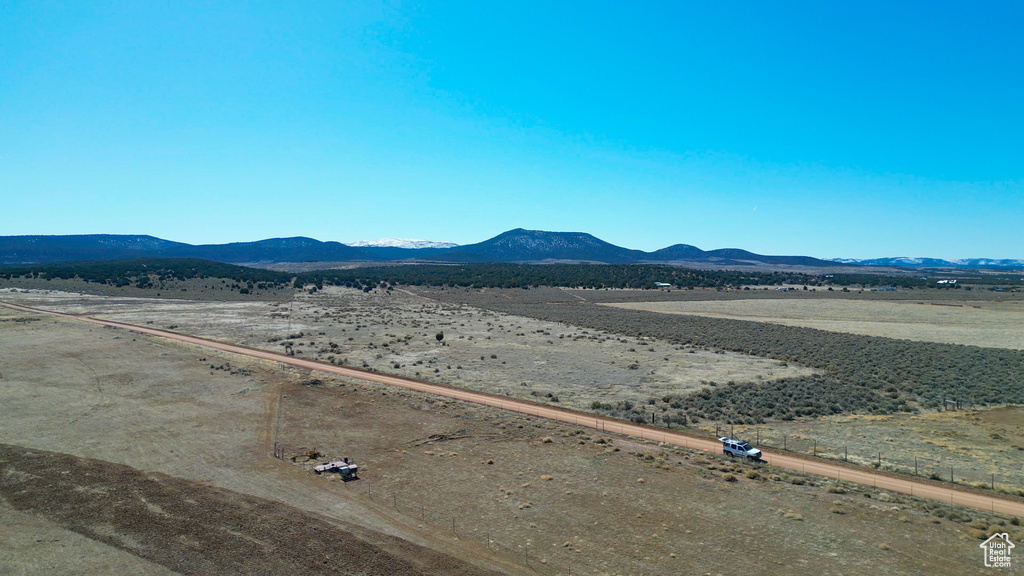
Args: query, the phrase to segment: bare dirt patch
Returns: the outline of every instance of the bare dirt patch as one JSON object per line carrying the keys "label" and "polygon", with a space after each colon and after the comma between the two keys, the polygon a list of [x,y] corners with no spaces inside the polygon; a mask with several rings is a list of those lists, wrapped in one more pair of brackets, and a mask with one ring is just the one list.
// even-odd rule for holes
{"label": "bare dirt patch", "polygon": [[336,488],[314,483],[305,475],[272,459],[273,433],[281,384],[299,380],[301,374],[270,364],[222,355],[118,330],[87,326],[51,318],[34,321],[17,321],[39,317],[7,311],[0,315],[0,345],[0,406],[4,406],[0,426],[0,436],[5,442],[29,448],[66,453],[209,484],[337,518],[362,527],[367,535],[380,532],[448,553],[461,554],[458,544],[436,543],[429,534],[412,531],[353,502],[338,498]]}
{"label": "bare dirt patch", "polygon": [[[320,386],[289,385],[281,416],[281,441],[299,454],[312,445],[330,457],[360,455],[362,480],[344,484],[351,493],[409,517],[423,527],[484,546],[525,563],[527,555],[539,573],[632,573],[665,574],[685,572],[757,573],[767,564],[776,573],[791,573],[805,567],[824,574],[869,570],[873,573],[905,573],[911,550],[902,546],[927,546],[926,541],[945,538],[928,530],[942,526],[956,530],[954,523],[932,522],[933,505],[853,486],[830,492],[837,484],[731,461],[719,455],[614,438],[592,431],[364,383],[325,378]],[[760,568],[739,557],[710,556],[724,530],[750,555],[760,559]],[[955,572],[956,568],[934,565],[925,557],[916,569],[929,573]],[[978,541],[965,537],[950,545],[968,555]],[[896,546],[902,547],[898,558],[885,555]],[[320,481],[342,484],[339,479],[321,476]],[[985,515],[971,514],[964,523]],[[305,470],[311,463],[294,464]]]}
{"label": "bare dirt patch", "polygon": [[593,402],[645,402],[648,398],[684,394],[706,387],[711,382],[764,382],[813,374],[808,368],[749,355],[673,345],[653,338],[629,337],[567,325],[438,302],[399,291],[372,291],[330,287],[315,294],[299,293],[293,302],[194,302],[174,300],[99,297],[60,292],[0,293],[11,302],[61,311],[154,326],[315,359],[515,397],[541,401],[580,410],[589,410]]}
{"label": "bare dirt patch", "polygon": [[113,574],[125,574],[155,576],[173,576],[176,572],[115,547],[79,534],[41,516],[15,510],[0,500],[0,573],[12,576],[26,576],[40,574],[75,574],[85,576],[99,576]]}
{"label": "bare dirt patch", "polygon": [[177,572],[217,575],[252,574],[334,574],[397,575],[448,574],[452,575],[491,574],[439,553],[336,520],[331,520],[276,502],[200,483],[136,470],[124,465],[0,444],[0,495],[10,506],[45,518],[76,533]]}
{"label": "bare dirt patch", "polygon": [[922,300],[876,301],[829,298],[801,298],[797,299],[749,299],[706,301],[640,302],[609,304],[616,307],[672,314],[681,314],[775,323],[831,331],[911,340],[1024,350],[1024,303],[1017,301],[972,300],[959,302]]}
{"label": "bare dirt patch", "polygon": [[[15,322],[28,314],[7,311],[0,326],[0,405],[5,406],[0,432],[5,443],[102,460],[181,478],[189,489],[216,488],[283,503],[378,533],[382,532],[510,573],[595,573],[673,574],[680,573],[781,574],[902,573],[963,574],[980,565],[977,537],[964,532],[968,521],[1018,531],[1002,519],[957,510],[851,488],[829,493],[833,483],[727,461],[720,456],[607,437],[594,432],[496,410],[229,357],[119,330],[90,327],[53,319]],[[336,476],[315,476],[303,464],[269,458],[274,439],[295,454],[314,447],[330,456],[354,458],[361,466],[360,481],[344,483]],[[146,497],[150,505],[131,509],[156,514],[172,510],[171,503]],[[745,552],[721,555],[723,537]],[[94,533],[100,540],[118,535],[116,525]],[[204,516],[201,524],[216,529],[221,520]],[[296,537],[291,542],[300,547],[307,539]],[[305,553],[323,559],[316,549]]]}

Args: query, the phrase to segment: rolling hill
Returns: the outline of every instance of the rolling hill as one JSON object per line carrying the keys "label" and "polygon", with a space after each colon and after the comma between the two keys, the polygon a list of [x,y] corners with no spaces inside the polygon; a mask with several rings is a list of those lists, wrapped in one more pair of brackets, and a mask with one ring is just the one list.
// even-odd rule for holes
{"label": "rolling hill", "polygon": [[414,248],[366,243],[356,246],[304,237],[276,238],[250,242],[198,245],[170,241],[146,235],[0,236],[0,264],[8,265],[134,258],[200,258],[223,263],[261,265],[284,263],[391,262],[490,263],[542,263],[669,264],[696,267],[760,267],[832,268],[839,266],[940,266],[970,268],[992,267],[997,268],[1022,267],[1022,261],[980,259],[951,261],[932,259],[823,260],[811,257],[763,255],[740,249],[730,248],[705,251],[689,244],[677,244],[651,252],[620,247],[583,232],[552,232],[517,228],[478,243],[458,246]]}

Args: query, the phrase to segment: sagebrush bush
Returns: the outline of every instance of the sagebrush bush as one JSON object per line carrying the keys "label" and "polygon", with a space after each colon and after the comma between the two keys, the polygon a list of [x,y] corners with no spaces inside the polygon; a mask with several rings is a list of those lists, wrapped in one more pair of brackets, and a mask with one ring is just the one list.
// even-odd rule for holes
{"label": "sagebrush bush", "polygon": [[458,302],[505,313],[570,324],[628,336],[662,339],[674,345],[736,352],[819,369],[821,374],[768,382],[720,384],[689,395],[667,395],[660,399],[671,417],[687,416],[692,419],[729,420],[736,424],[754,424],[769,419],[784,420],[850,412],[880,414],[912,410],[944,399],[981,405],[997,403],[1024,403],[1024,380],[1015,376],[1024,372],[1024,351],[913,341],[835,332],[760,322],[628,310],[580,302],[558,290],[536,291],[510,299],[495,291],[450,293],[441,296]]}

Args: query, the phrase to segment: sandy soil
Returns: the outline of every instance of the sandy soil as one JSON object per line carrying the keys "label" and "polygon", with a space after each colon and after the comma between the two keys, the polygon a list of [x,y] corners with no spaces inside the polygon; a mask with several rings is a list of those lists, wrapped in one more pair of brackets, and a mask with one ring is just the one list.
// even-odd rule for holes
{"label": "sandy soil", "polygon": [[1024,349],[1024,303],[1017,301],[972,300],[959,302],[937,302],[905,300],[895,301],[871,301],[820,298],[816,299],[746,299],[719,301],[638,302],[610,304],[622,308],[676,314],[683,314],[767,322],[839,332],[931,342],[961,344],[995,348]]}
{"label": "sandy soil", "polygon": [[[340,521],[329,519],[279,503],[200,483],[132,469],[127,466],[0,443],[0,493],[13,507],[48,519],[86,537],[183,574],[225,575],[328,574],[356,574],[391,576],[497,574],[476,569],[446,555]],[[132,570],[146,572],[150,566],[132,566]]]}
{"label": "sandy soil", "polygon": [[[653,339],[627,337],[548,322],[441,303],[399,291],[366,293],[353,289],[330,287],[314,295],[301,293],[294,302],[218,302],[104,297],[58,292],[0,290],[0,297],[13,303],[161,328],[277,351],[291,349],[295,355],[516,397],[545,401],[576,409],[589,409],[592,402],[628,400],[637,403],[671,394],[682,394],[704,387],[707,382],[764,381],[812,374],[808,368],[747,355],[678,347]],[[443,344],[436,341],[437,332],[444,332]]]}
{"label": "sandy soil", "polygon": [[160,576],[170,576],[178,573],[121,549],[77,533],[39,515],[15,510],[0,500],[0,570],[10,576],[26,576],[38,574],[130,574]]}
{"label": "sandy soil", "polygon": [[4,417],[0,419],[0,441],[14,445],[81,456],[217,486],[349,521],[363,528],[398,537],[448,553],[463,554],[456,546],[435,542],[429,534],[411,531],[353,502],[336,498],[332,491],[272,459],[273,429],[280,386],[302,375],[235,357],[219,357],[202,351],[104,328],[70,325],[62,320],[4,313],[0,315],[0,399]]}
{"label": "sandy soil", "polygon": [[[6,444],[93,458],[281,503],[381,533],[396,535],[446,554],[511,573],[670,574],[687,573],[776,574],[961,574],[981,570],[980,548],[965,522],[984,523],[986,529],[1019,530],[1004,520],[961,510],[953,521],[942,507],[851,486],[839,491],[835,484],[723,460],[720,456],[603,437],[591,431],[379,386],[343,381],[211,353],[148,337],[7,311],[0,322],[0,438]],[[354,458],[363,467],[358,482],[311,474],[304,463],[270,458],[274,438],[288,454],[316,448],[329,456]],[[743,553],[721,554],[723,540]],[[29,561],[29,573],[50,573]]]}

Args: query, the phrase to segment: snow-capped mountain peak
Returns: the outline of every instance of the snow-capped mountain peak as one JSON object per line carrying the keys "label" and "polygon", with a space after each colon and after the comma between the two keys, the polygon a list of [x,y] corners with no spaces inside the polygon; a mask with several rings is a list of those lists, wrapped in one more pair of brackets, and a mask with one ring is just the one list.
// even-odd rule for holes
{"label": "snow-capped mountain peak", "polygon": [[447,242],[440,242],[418,239],[388,238],[384,238],[374,241],[362,241],[347,243],[348,246],[357,247],[380,247],[403,248],[415,249],[428,248],[450,248],[458,246],[458,244]]}
{"label": "snow-capped mountain peak", "polygon": [[924,267],[933,268],[1024,268],[1024,260],[1014,259],[966,258],[948,260],[944,259],[917,257],[887,257],[885,258],[862,259],[842,258],[833,258],[832,261],[847,264],[853,264],[873,266]]}

